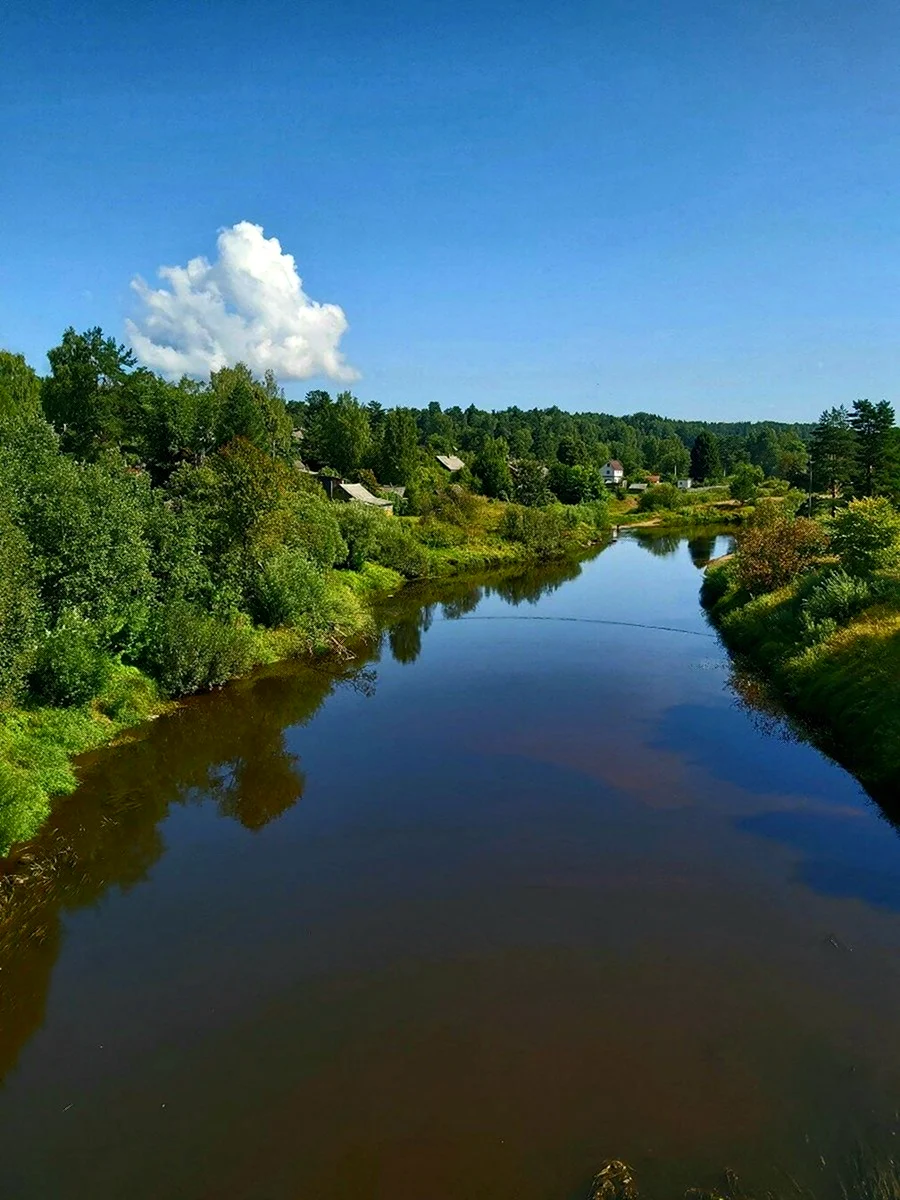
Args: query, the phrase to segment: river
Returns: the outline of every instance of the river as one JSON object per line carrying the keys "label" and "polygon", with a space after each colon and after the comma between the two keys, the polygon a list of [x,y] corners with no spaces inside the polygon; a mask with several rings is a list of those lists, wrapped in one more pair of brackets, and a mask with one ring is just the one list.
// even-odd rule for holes
{"label": "river", "polygon": [[7,902],[0,932],[0,1195],[16,1200],[360,1200],[573,1200],[604,1158],[626,1158],[647,1195],[670,1198],[733,1167],[748,1187],[782,1186],[787,1174],[826,1196],[853,1145],[889,1135],[900,1089],[900,846],[895,832],[853,779],[756,705],[754,689],[734,686],[728,659],[699,610],[700,568],[728,539],[633,533],[586,561],[479,586],[466,582],[401,595],[390,606],[380,642],[349,663],[274,667],[147,726],[137,741],[85,759],[79,792],[59,805]]}

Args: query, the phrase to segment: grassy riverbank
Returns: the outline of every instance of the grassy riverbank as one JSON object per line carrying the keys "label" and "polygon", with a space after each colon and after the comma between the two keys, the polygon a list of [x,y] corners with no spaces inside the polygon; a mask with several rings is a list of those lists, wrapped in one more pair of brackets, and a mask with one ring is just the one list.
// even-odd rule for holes
{"label": "grassy riverbank", "polygon": [[374,607],[408,582],[448,579],[482,571],[577,555],[604,540],[609,526],[604,505],[557,506],[534,510],[468,495],[458,512],[444,509],[442,518],[387,518],[378,513],[347,511],[344,531],[349,540],[356,537],[358,552],[389,559],[395,566],[365,558],[357,569],[328,569],[318,574],[319,589],[293,621],[271,629],[247,620],[234,622],[226,639],[218,627],[205,630],[207,645],[202,645],[204,630],[186,630],[188,665],[178,656],[178,671],[170,670],[171,686],[164,687],[146,671],[117,657],[108,661],[97,693],[78,705],[48,705],[33,701],[0,708],[0,853],[35,835],[49,812],[52,796],[68,794],[78,785],[74,757],[128,735],[128,731],[172,707],[180,697],[243,675],[257,667],[285,659],[345,652],[348,641],[369,635],[375,627]]}
{"label": "grassy riverbank", "polygon": [[728,648],[761,673],[775,691],[789,713],[801,718],[821,747],[846,766],[880,799],[890,800],[900,782],[900,572],[893,568],[849,572],[836,554],[820,553],[767,590],[753,591],[742,571],[741,556],[749,554],[747,547],[737,557],[712,564],[707,570],[701,598]]}

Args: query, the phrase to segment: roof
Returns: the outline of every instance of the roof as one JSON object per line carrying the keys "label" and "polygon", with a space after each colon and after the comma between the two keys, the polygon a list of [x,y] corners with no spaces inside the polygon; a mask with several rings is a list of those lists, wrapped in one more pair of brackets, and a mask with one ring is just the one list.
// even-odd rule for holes
{"label": "roof", "polygon": [[629,486],[628,491],[640,491],[642,492],[647,490],[649,486],[647,483],[634,483]]}
{"label": "roof", "polygon": [[391,502],[374,496],[370,491],[361,484],[342,482],[337,486],[352,499],[362,503],[379,507],[391,507]]}
{"label": "roof", "polygon": [[463,461],[458,457],[454,455],[442,455],[438,454],[436,457],[437,461],[449,471],[454,472],[463,469],[465,465]]}
{"label": "roof", "polygon": [[380,490],[402,497],[404,497],[406,493],[406,485],[382,485]]}
{"label": "roof", "polygon": [[620,461],[616,460],[611,460],[605,465],[614,471],[624,471],[623,465]]}

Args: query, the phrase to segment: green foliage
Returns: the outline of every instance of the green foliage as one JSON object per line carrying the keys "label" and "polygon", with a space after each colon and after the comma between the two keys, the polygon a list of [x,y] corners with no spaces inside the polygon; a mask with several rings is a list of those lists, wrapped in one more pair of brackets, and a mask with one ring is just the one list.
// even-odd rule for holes
{"label": "green foliage", "polygon": [[255,661],[255,642],[252,629],[243,621],[220,619],[181,599],[175,599],[161,605],[153,615],[142,664],[158,682],[164,693],[172,696],[185,695],[219,686],[250,669]]}
{"label": "green foliage", "polygon": [[70,326],[65,332],[60,345],[47,352],[52,372],[42,388],[42,402],[47,418],[61,434],[65,447],[83,456],[91,456],[101,444],[121,441],[125,433],[125,421],[128,409],[126,385],[129,373],[136,361],[131,351],[111,338],[104,338],[101,328],[96,327],[79,334]]}
{"label": "green foliage", "polygon": [[13,520],[11,512],[11,497],[0,488],[0,631],[0,704],[16,699],[20,693],[32,656],[43,617],[29,542],[24,533]]}
{"label": "green foliage", "polygon": [[674,510],[684,503],[684,493],[672,484],[663,483],[649,488],[640,497],[637,508],[641,512],[654,512],[662,510]]}
{"label": "green foliage", "polygon": [[102,688],[109,676],[111,664],[101,647],[97,626],[73,610],[62,614],[56,624],[39,642],[29,676],[29,687],[34,696],[45,703],[60,706],[87,704]]}
{"label": "green foliage", "polygon": [[720,478],[722,473],[721,449],[715,434],[705,430],[698,434],[691,450],[691,463],[690,470],[691,478],[698,482],[712,481]]}
{"label": "green foliage", "polygon": [[540,556],[558,551],[564,537],[564,511],[558,506],[543,509],[529,508],[517,505],[508,505],[500,526],[501,536],[512,542],[519,543],[530,553],[536,556]]}
{"label": "green foliage", "polygon": [[861,575],[893,566],[900,560],[900,514],[885,497],[868,497],[850,503],[848,507],[837,514],[832,522],[832,546],[845,569],[852,574]]}
{"label": "green foliage", "polygon": [[578,504],[596,500],[605,494],[606,486],[598,468],[592,465],[577,464],[569,466],[558,463],[551,468],[549,480],[551,489],[559,501],[565,504]]}
{"label": "green foliage", "polygon": [[755,503],[759,494],[759,485],[763,482],[764,474],[762,467],[747,463],[739,465],[736,469],[729,485],[729,493],[731,498],[743,504]]}
{"label": "green foliage", "polygon": [[32,419],[40,414],[41,383],[36,373],[26,362],[23,356],[0,350],[0,427],[8,420]]}
{"label": "green foliage", "polygon": [[844,570],[830,571],[823,577],[814,581],[802,600],[801,623],[807,640],[814,641],[828,636],[872,604],[874,599],[874,589],[870,580],[851,575]]}
{"label": "green foliage", "polygon": [[897,496],[900,491],[900,448],[895,427],[895,415],[893,407],[886,401],[875,403],[868,400],[856,400],[848,420],[855,434],[855,458],[852,477],[854,492],[860,497],[883,495]]}
{"label": "green foliage", "polygon": [[509,458],[509,450],[507,442],[502,438],[489,437],[484,440],[482,447],[473,464],[473,470],[480,481],[482,490],[485,495],[497,498],[511,496],[513,489],[512,478],[508,462]]}
{"label": "green foliage", "polygon": [[302,551],[284,548],[265,562],[255,578],[252,614],[255,620],[270,628],[282,626],[305,627],[309,629],[321,629],[327,627],[329,614],[327,606],[325,577],[322,571]]}
{"label": "green foliage", "polygon": [[418,432],[414,413],[408,409],[394,408],[385,414],[380,424],[379,470],[381,479],[391,484],[408,485],[416,474],[418,458]]}
{"label": "green foliage", "polygon": [[513,480],[513,497],[517,503],[530,507],[542,507],[552,502],[553,496],[548,485],[548,470],[538,459],[528,457],[517,460],[512,468]]}

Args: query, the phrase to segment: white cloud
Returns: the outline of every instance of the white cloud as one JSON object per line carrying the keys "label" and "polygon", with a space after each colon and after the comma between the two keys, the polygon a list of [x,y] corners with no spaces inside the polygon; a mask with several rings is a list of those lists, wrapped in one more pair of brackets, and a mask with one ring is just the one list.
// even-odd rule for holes
{"label": "white cloud", "polygon": [[220,231],[217,241],[218,257],[212,264],[203,256],[191,259],[185,267],[161,267],[157,273],[165,286],[153,290],[140,276],[131,282],[143,308],[136,320],[126,322],[130,343],[141,362],[173,379],[185,374],[199,377],[240,360],[259,373],[271,368],[281,380],[303,379],[320,374],[342,382],[358,378],[358,373],[344,361],[338,345],[349,323],[338,305],[317,303],[305,295],[293,256],[283,252],[277,238],[265,238],[262,227],[245,221]]}

